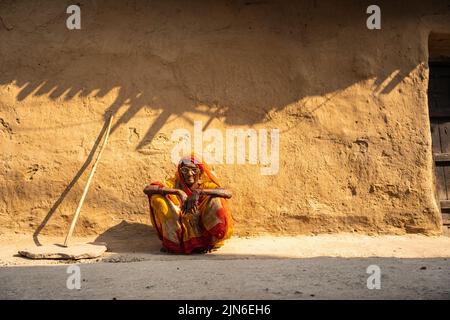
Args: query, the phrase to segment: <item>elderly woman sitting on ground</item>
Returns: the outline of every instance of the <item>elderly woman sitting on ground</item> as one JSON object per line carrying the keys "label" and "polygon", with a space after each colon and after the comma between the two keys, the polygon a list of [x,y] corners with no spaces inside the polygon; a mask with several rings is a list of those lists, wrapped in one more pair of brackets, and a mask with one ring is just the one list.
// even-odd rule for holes
{"label": "elderly woman sitting on ground", "polygon": [[155,228],[162,243],[163,249],[173,253],[181,253],[185,254],[207,252],[221,246],[224,240],[230,237],[232,232],[232,219],[227,207],[226,199],[231,198],[231,192],[221,188],[217,179],[205,163],[201,162],[196,156],[192,155],[181,158],[175,176],[164,183],[154,182],[144,189],[149,199],[152,224]]}

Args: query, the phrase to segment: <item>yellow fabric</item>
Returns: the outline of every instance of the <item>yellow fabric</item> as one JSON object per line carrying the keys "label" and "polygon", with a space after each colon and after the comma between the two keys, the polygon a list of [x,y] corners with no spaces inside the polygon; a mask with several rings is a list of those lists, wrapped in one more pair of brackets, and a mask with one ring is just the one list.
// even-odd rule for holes
{"label": "yellow fabric", "polygon": [[[204,197],[203,201],[198,206],[200,215],[180,215],[180,202],[177,196],[173,195],[162,196],[160,195],[155,195],[151,197],[151,204],[155,217],[157,227],[161,232],[163,237],[175,243],[179,243],[179,235],[183,234],[183,243],[192,239],[204,236],[205,229],[210,230],[219,223],[222,223],[224,218],[219,217],[216,213],[226,206],[226,200],[218,198]],[[231,216],[228,216],[228,212],[225,208],[227,226],[226,233],[221,240],[213,238],[211,245],[217,248],[223,245],[224,240],[229,238],[232,233],[232,229]],[[214,189],[220,187],[216,184],[207,178],[200,183],[200,188],[205,189]],[[164,181],[165,188],[177,188],[177,176]]]}
{"label": "yellow fabric", "polygon": [[[158,195],[153,195],[151,198],[151,204],[154,210],[157,226],[154,226],[162,231],[162,235],[166,238],[173,242],[178,243],[178,233],[180,229],[179,218],[179,214],[180,210],[178,207],[174,206],[172,202],[167,200],[164,196]],[[178,200],[175,196],[175,200],[178,201]]]}

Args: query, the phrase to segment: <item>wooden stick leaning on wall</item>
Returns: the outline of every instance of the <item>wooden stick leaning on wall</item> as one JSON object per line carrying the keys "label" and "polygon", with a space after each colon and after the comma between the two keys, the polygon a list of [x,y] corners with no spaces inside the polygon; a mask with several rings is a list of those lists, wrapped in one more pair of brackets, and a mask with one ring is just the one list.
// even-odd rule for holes
{"label": "wooden stick leaning on wall", "polygon": [[107,130],[104,141],[102,145],[96,160],[93,166],[89,176],[85,187],[77,208],[73,217],[70,228],[65,239],[64,246],[67,247],[68,245],[69,240],[74,230],[75,226],[80,214],[81,209],[94,174],[104,149],[107,143],[111,128],[113,119],[113,118],[112,114],[109,119],[109,122]]}

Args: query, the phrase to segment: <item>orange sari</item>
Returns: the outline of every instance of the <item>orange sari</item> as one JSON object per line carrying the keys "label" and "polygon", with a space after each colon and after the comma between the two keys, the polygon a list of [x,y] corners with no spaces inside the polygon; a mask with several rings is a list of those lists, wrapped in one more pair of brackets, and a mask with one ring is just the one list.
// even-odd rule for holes
{"label": "orange sari", "polygon": [[[188,254],[194,252],[202,252],[222,246],[224,240],[229,238],[232,233],[232,219],[228,209],[226,200],[222,198],[206,196],[201,196],[197,204],[199,211],[199,215],[187,214],[185,215],[181,213],[181,200],[175,195],[151,195],[149,200],[152,223],[156,230],[163,246],[170,252]],[[177,172],[173,178],[168,180],[164,183],[158,182],[153,182],[152,185],[158,185],[162,187],[174,188],[183,190],[189,196],[193,193],[186,184],[180,171],[181,165],[183,160],[190,160],[198,166],[201,172],[201,177],[200,189],[208,189],[221,188],[217,179],[206,164],[201,162],[194,155],[183,157],[178,166]]]}

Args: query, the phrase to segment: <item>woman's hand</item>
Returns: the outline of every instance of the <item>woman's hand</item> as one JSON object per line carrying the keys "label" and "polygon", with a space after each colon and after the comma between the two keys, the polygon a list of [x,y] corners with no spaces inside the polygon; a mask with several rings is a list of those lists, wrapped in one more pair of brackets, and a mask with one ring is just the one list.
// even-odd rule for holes
{"label": "woman's hand", "polygon": [[183,204],[184,206],[184,204],[187,200],[188,198],[186,193],[182,190],[178,190],[178,196],[180,197]]}
{"label": "woman's hand", "polygon": [[183,200],[182,211],[185,214],[190,214],[188,213],[194,214],[199,211],[198,210],[197,203],[199,199],[200,195],[200,194],[198,191],[194,190],[190,196],[184,201]]}

